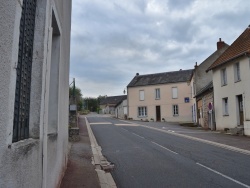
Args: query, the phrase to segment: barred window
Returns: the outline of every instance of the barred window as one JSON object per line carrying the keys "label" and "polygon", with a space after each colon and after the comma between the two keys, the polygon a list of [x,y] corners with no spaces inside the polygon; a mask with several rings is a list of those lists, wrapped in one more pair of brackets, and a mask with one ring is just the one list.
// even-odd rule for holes
{"label": "barred window", "polygon": [[17,141],[25,139],[29,137],[29,122],[30,100],[31,75],[32,65],[33,44],[34,36],[35,20],[36,4],[36,0],[23,0],[21,20],[20,21],[19,49],[18,54],[18,62],[16,72],[16,81],[15,100],[14,109],[13,132],[13,142],[17,142]]}

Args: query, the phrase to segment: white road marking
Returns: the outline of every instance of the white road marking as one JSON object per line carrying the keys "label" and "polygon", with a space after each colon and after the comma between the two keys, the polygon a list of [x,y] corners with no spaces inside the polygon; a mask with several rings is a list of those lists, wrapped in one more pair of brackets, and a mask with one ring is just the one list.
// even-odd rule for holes
{"label": "white road marking", "polygon": [[146,139],[144,137],[139,135],[135,133],[131,133],[143,139]]}
{"label": "white road marking", "polygon": [[128,132],[129,131],[123,128],[120,129],[122,129]]}
{"label": "white road marking", "polygon": [[114,124],[117,126],[138,126],[135,124]]}
{"label": "white road marking", "polygon": [[95,122],[91,123],[88,124],[92,125],[105,124],[113,124],[110,122]]}
{"label": "white road marking", "polygon": [[179,154],[175,152],[159,144],[155,142],[151,141],[151,143],[152,143],[159,146],[160,147],[169,151],[170,152],[174,153],[175,154]]}
{"label": "white road marking", "polygon": [[248,155],[250,155],[250,151],[248,150],[243,149],[228,145],[215,142],[199,138],[183,134],[179,133],[173,132],[168,131],[153,127],[146,126],[142,125],[139,126],[155,130],[162,132],[164,132],[168,134],[170,134],[181,137],[186,138],[192,140],[193,140],[204,143],[218,147],[232,151],[243,154]]}
{"label": "white road marking", "polygon": [[167,131],[169,132],[173,132],[174,133],[176,131],[170,130]]}
{"label": "white road marking", "polygon": [[250,186],[238,181],[239,180],[236,180],[228,176],[221,173],[206,166],[199,163],[195,163],[198,165],[202,167],[207,169],[208,170],[213,172],[221,176],[234,182],[238,184],[243,186],[244,187],[250,188]]}

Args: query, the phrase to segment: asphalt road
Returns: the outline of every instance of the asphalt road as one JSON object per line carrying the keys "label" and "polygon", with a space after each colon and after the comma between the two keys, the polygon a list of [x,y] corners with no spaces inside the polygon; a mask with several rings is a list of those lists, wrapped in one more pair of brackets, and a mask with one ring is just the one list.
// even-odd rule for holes
{"label": "asphalt road", "polygon": [[[102,147],[102,153],[111,162],[115,164],[115,169],[112,173],[114,179],[118,187],[125,188],[145,188],[178,187],[210,187],[214,188],[219,187],[233,188],[240,187],[250,187],[250,155],[248,155],[193,140],[154,130],[122,121],[110,118],[96,117],[87,117],[99,145]],[[177,125],[169,125],[177,127]]]}

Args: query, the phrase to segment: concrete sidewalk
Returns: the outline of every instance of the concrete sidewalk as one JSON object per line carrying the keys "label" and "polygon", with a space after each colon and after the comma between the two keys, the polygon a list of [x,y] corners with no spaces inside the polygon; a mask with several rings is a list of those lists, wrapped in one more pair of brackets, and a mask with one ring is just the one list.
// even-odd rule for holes
{"label": "concrete sidewalk", "polygon": [[82,187],[89,188],[100,188],[100,185],[97,173],[94,166],[91,162],[92,162],[92,156],[93,156],[90,144],[90,142],[86,125],[84,117],[79,117],[80,140],[81,141],[75,142],[71,142],[71,147],[69,155],[68,163],[66,171],[62,181],[61,184],[60,188],[84,188]]}

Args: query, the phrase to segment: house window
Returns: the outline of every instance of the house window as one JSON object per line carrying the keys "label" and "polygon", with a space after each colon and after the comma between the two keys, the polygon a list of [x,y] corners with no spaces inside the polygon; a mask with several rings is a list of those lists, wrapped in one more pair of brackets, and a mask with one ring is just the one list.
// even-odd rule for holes
{"label": "house window", "polygon": [[139,93],[140,102],[141,101],[145,100],[144,99],[144,90],[140,90]]}
{"label": "house window", "polygon": [[227,78],[226,69],[222,69],[221,72],[221,82],[222,86],[228,85],[227,84]]}
{"label": "house window", "polygon": [[178,91],[177,87],[172,87],[172,97],[173,99],[177,99],[178,97]]}
{"label": "house window", "polygon": [[160,89],[155,89],[155,99],[160,99]]}
{"label": "house window", "polygon": [[138,107],[138,115],[139,117],[143,117],[147,116],[147,107]]}
{"label": "house window", "polygon": [[223,115],[225,116],[229,115],[228,108],[228,98],[224,98],[222,99],[223,109]]}
{"label": "house window", "polygon": [[178,105],[173,105],[173,116],[178,116],[179,114],[179,112]]}
{"label": "house window", "polygon": [[240,75],[240,67],[239,63],[236,63],[234,66],[234,72],[235,78],[235,82],[237,82],[241,80]]}
{"label": "house window", "polygon": [[20,28],[19,43],[18,60],[16,72],[16,81],[15,100],[14,109],[13,132],[13,139],[12,137],[13,142],[17,142],[17,141],[29,138],[29,125],[30,103],[31,83],[32,67],[33,45],[34,37],[34,33],[36,13],[36,1],[24,0],[22,8],[22,12],[19,30]]}

